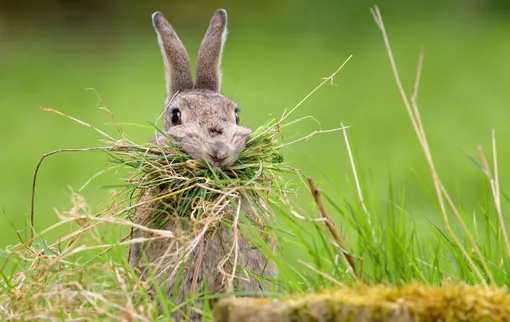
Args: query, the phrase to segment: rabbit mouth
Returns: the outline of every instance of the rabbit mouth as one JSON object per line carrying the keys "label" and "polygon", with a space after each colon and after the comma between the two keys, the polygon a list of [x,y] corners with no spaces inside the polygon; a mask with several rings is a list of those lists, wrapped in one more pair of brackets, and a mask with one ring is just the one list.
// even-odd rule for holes
{"label": "rabbit mouth", "polygon": [[230,155],[222,156],[217,156],[207,153],[206,157],[204,158],[206,162],[207,162],[214,167],[219,169],[228,167],[228,166],[232,165],[235,161],[233,161]]}
{"label": "rabbit mouth", "polygon": [[203,159],[210,164],[216,168],[224,168],[229,166],[233,164],[237,158],[238,155],[236,153],[235,148],[223,142],[223,141],[218,140],[209,143],[205,151]]}

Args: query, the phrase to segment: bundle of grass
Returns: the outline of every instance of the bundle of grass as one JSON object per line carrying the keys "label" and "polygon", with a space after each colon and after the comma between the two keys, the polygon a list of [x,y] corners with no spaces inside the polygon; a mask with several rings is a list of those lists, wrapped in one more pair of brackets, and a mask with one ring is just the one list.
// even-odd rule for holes
{"label": "bundle of grass", "polygon": [[275,217],[268,205],[282,199],[284,190],[278,184],[276,172],[283,173],[295,170],[285,165],[279,149],[280,144],[279,123],[275,120],[257,129],[247,140],[246,147],[233,165],[225,169],[215,168],[206,163],[195,160],[171,143],[168,137],[158,137],[158,145],[148,147],[144,152],[140,149],[111,151],[110,155],[115,161],[128,166],[134,170],[132,176],[128,181],[136,203],[129,208],[136,211],[132,218],[136,226],[132,232],[133,245],[130,254],[130,262],[140,273],[155,297],[164,298],[169,295],[176,298],[176,309],[184,302],[193,302],[185,308],[203,311],[203,294],[208,288],[213,294],[260,289],[268,289],[273,282],[274,270],[270,258],[275,256]]}
{"label": "bundle of grass", "polygon": [[248,322],[255,321],[259,322],[314,321],[396,321],[405,322],[420,321],[424,322],[429,321],[510,321],[510,294],[505,290],[481,286],[455,285],[446,285],[442,287],[425,286],[416,284],[403,287],[385,286],[370,286],[330,290],[319,293],[277,300],[257,299],[229,299],[221,300],[214,309],[214,321],[219,322],[242,321]]}
{"label": "bundle of grass", "polygon": [[[247,140],[246,148],[232,167],[221,170],[195,160],[172,144],[137,144],[124,137],[113,144],[93,149],[106,152],[111,161],[122,167],[131,168],[131,174],[122,188],[116,192],[103,210],[98,213],[91,211],[82,197],[74,193],[72,210],[58,212],[61,221],[39,233],[24,243],[12,248],[5,254],[19,272],[10,276],[2,275],[4,279],[0,284],[0,316],[7,320],[28,320],[42,318],[69,320],[85,317],[92,320],[103,319],[122,321],[126,319],[150,320],[160,315],[168,318],[185,307],[198,309],[194,302],[208,294],[190,294],[189,302],[179,306],[156,285],[155,294],[148,291],[157,278],[156,274],[142,281],[125,259],[112,261],[111,249],[121,252],[123,247],[158,241],[167,245],[169,251],[164,260],[176,258],[168,268],[180,275],[194,249],[201,257],[200,244],[207,231],[227,228],[235,238],[223,244],[229,250],[226,257],[221,259],[223,277],[230,290],[234,289],[236,277],[243,280],[249,276],[236,276],[249,272],[235,272],[236,262],[245,238],[250,238],[251,244],[264,246],[269,253],[274,250],[268,241],[274,233],[274,216],[267,205],[282,198],[286,188],[278,186],[277,174],[298,171],[285,165],[280,149],[282,144],[278,121],[273,120],[257,129]],[[133,230],[135,234],[110,243],[104,232],[108,225]],[[70,223],[76,224],[71,232],[50,245],[44,239],[45,234]],[[181,219],[186,223],[191,219],[194,229],[166,230],[168,222]],[[251,220],[243,221],[241,207],[237,207],[241,201],[254,211],[248,211]],[[133,221],[133,214],[149,214],[143,222]],[[235,218],[226,218],[224,214],[236,214]],[[201,307],[202,313],[207,317],[207,308]],[[179,243],[179,249],[171,249],[175,243]]]}
{"label": "bundle of grass", "polygon": [[[112,161],[129,167],[134,170],[131,178],[127,180],[128,185],[132,188],[133,200],[141,199],[149,190],[154,200],[160,202],[162,216],[151,216],[144,225],[157,229],[164,229],[168,220],[168,215],[183,216],[189,216],[190,209],[194,209],[193,217],[198,218],[204,218],[209,213],[208,209],[217,203],[218,199],[232,199],[242,193],[254,201],[258,200],[261,195],[276,191],[274,171],[280,172],[295,171],[283,164],[283,156],[278,149],[281,144],[278,123],[274,120],[258,128],[247,140],[246,147],[241,153],[235,164],[225,169],[214,168],[209,164],[195,160],[172,143],[163,131],[158,139],[158,145],[134,145],[130,147],[126,145],[108,152]],[[131,207],[135,208],[142,205],[138,203]]]}

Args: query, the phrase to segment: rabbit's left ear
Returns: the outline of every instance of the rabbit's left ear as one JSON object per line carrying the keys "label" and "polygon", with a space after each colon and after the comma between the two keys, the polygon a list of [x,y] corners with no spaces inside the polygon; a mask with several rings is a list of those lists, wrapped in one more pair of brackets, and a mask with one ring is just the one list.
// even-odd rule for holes
{"label": "rabbit's left ear", "polygon": [[227,29],[227,14],[225,10],[219,8],[215,13],[211,20],[207,31],[200,48],[197,61],[196,78],[195,88],[211,90],[219,92],[221,88],[221,70],[220,70],[223,47],[226,39]]}
{"label": "rabbit's left ear", "polygon": [[170,100],[176,92],[192,89],[193,84],[189,58],[186,50],[174,30],[165,18],[161,12],[155,12],[152,17],[154,27],[157,33],[161,51],[164,60],[166,81],[167,85],[167,100]]}

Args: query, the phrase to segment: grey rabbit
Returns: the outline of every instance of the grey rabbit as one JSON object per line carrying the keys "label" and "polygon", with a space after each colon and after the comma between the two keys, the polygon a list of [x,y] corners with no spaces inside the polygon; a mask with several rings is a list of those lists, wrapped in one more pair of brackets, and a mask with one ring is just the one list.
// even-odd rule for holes
{"label": "grey rabbit", "polygon": [[[193,83],[188,54],[176,33],[162,14],[158,11],[151,16],[156,31],[164,62],[165,70],[167,96],[164,115],[165,129],[171,139],[171,143],[161,137],[156,138],[155,143],[159,145],[176,144],[195,160],[205,161],[218,168],[229,167],[238,159],[240,152],[244,149],[248,135],[253,131],[239,124],[238,109],[236,102],[223,96],[220,92],[221,84],[221,58],[227,31],[227,12],[220,8],[213,16],[200,48],[197,61],[196,79]],[[176,292],[175,305],[183,304],[192,294],[197,294],[204,291],[215,294],[225,292],[228,284],[219,268],[228,251],[233,239],[232,231],[221,226],[204,233],[200,246],[195,247],[186,259],[178,264],[177,259],[166,255],[182,247],[178,238],[160,238],[140,243],[133,243],[129,252],[129,263],[139,273],[142,280],[147,280],[148,271],[151,270],[164,293],[171,298]],[[276,266],[245,237],[239,237],[237,266],[240,272],[247,271],[262,278],[247,277],[235,278],[234,291],[251,292],[269,291],[271,286],[270,279],[276,277]],[[176,236],[183,235],[193,227],[193,218],[172,216],[165,229]],[[138,210],[132,221],[136,224],[143,224],[148,217],[156,215],[158,206],[148,203]],[[176,312],[172,317],[177,320],[184,319],[195,321],[201,320],[203,314],[198,310],[192,310],[187,316],[182,312]],[[132,238],[151,237],[150,233],[139,229],[133,229]],[[248,218],[253,211],[246,202],[241,202],[241,208]],[[148,191],[142,199],[147,201],[155,196]],[[230,217],[234,216],[235,207],[225,209]],[[175,274],[175,267],[180,265],[179,274]],[[203,307],[203,301],[199,301],[199,306]]]}

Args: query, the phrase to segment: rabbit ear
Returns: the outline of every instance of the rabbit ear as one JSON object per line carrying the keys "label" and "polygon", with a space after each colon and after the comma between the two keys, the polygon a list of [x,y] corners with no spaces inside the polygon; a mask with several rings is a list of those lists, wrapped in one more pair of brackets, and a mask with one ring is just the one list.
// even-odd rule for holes
{"label": "rabbit ear", "polygon": [[221,87],[221,72],[220,68],[222,55],[223,46],[226,39],[227,29],[227,14],[225,10],[219,8],[215,13],[210,22],[209,27],[203,40],[198,55],[195,88],[211,90],[219,92]]}
{"label": "rabbit ear", "polygon": [[177,91],[192,89],[193,85],[189,57],[182,43],[177,35],[162,13],[157,12],[152,15],[153,24],[158,36],[158,40],[163,58],[165,67],[165,72],[167,91],[167,99],[170,100]]}

